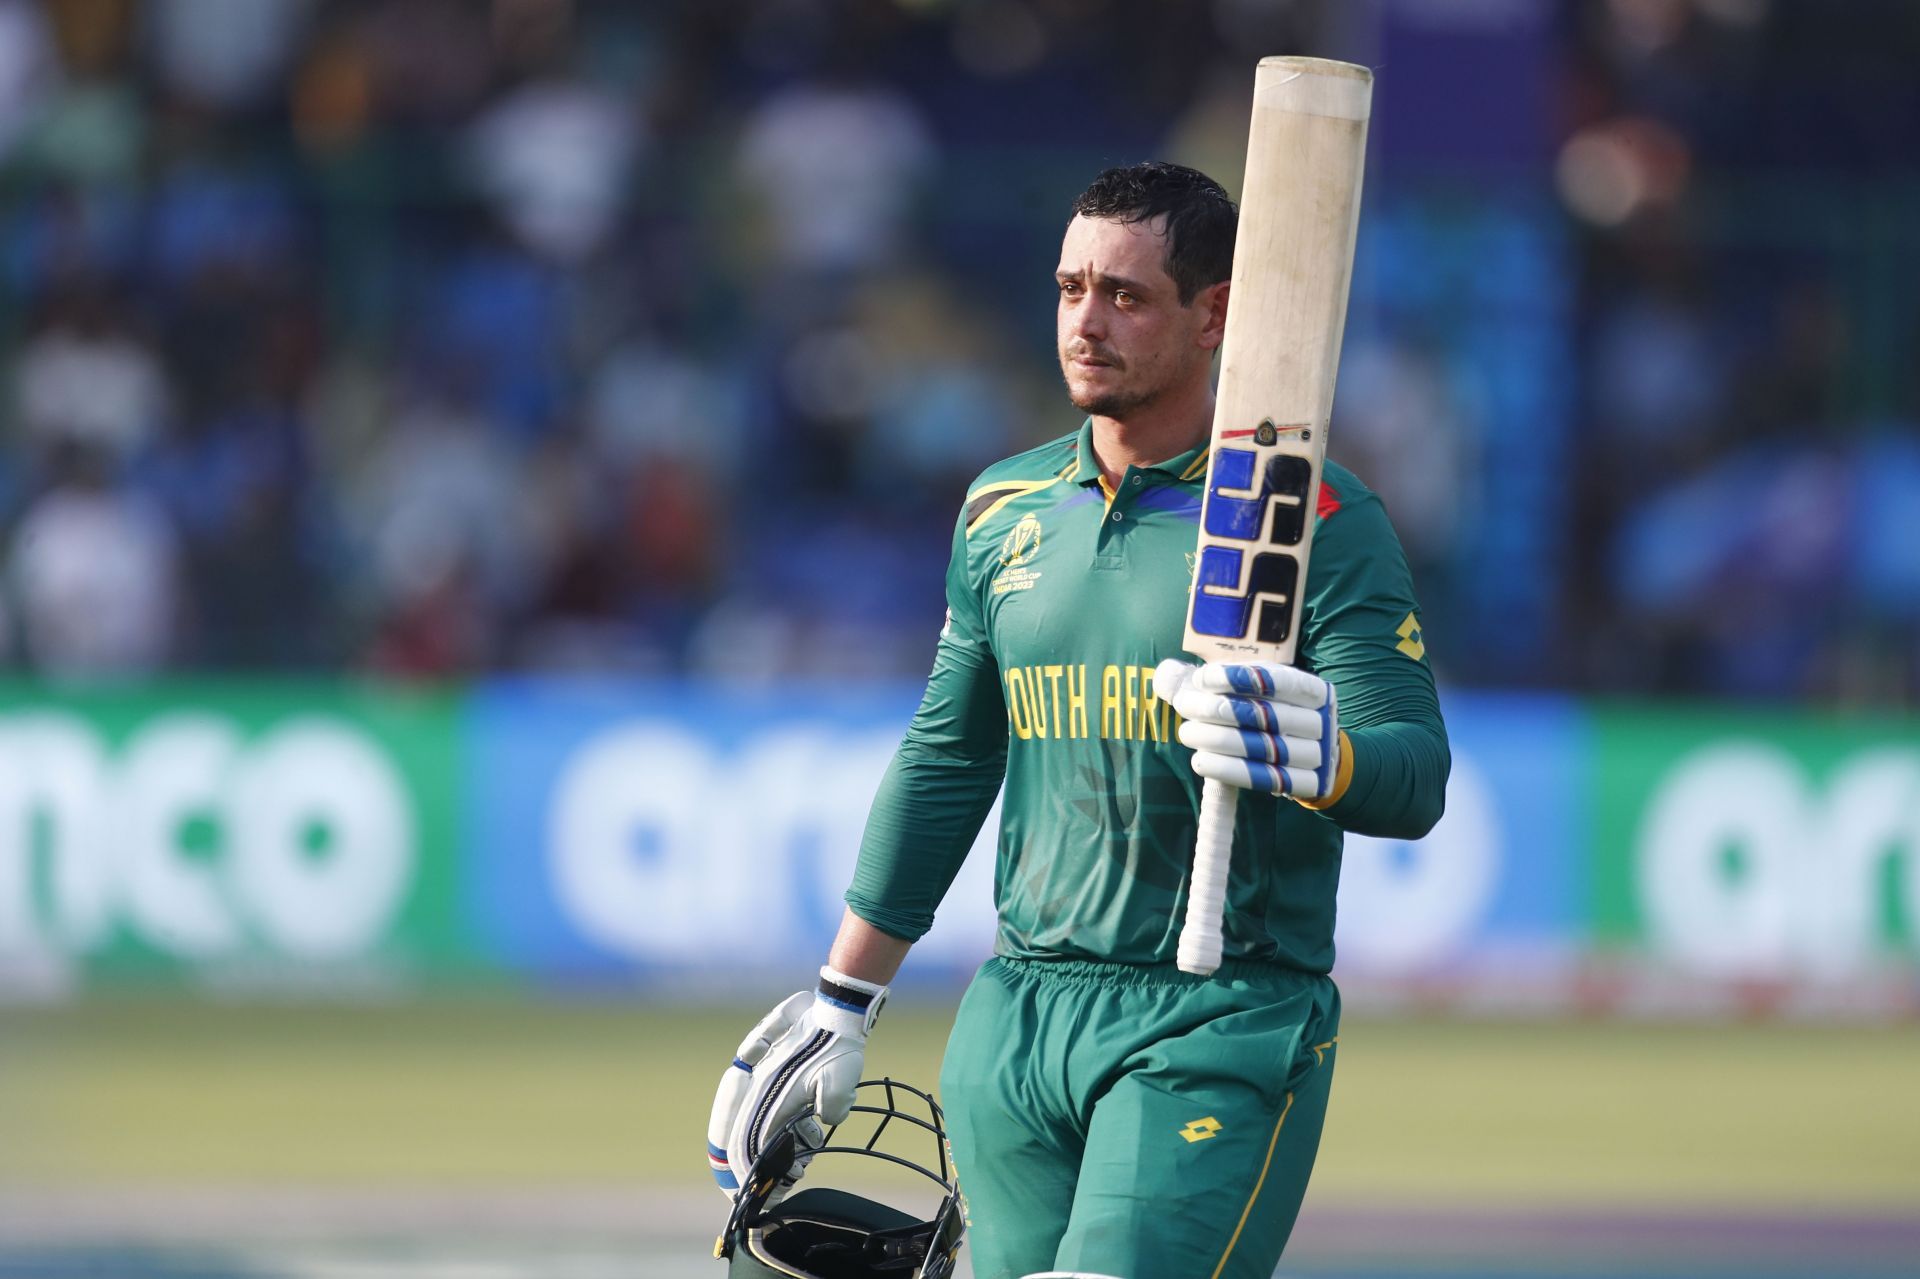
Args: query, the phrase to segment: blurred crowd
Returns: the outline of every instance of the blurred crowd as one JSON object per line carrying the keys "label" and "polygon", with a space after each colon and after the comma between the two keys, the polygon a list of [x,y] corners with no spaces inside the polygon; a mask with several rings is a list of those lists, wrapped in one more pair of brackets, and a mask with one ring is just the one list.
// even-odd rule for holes
{"label": "blurred crowd", "polygon": [[1557,167],[1560,190],[1582,233],[1579,420],[1574,550],[1567,618],[1586,651],[1578,676],[1591,687],[1746,696],[1793,695],[1862,706],[1920,703],[1920,258],[1920,8],[1895,0],[1835,6],[1754,0],[1619,1],[1591,8],[1575,32],[1567,138]]}
{"label": "blurred crowd", "polygon": [[884,9],[849,27],[794,5],[575,5],[551,0],[150,0],[0,0],[0,254],[9,315],[4,473],[10,657],[57,675],[355,667],[419,676],[508,669],[898,673],[910,624],[918,667],[939,615],[939,568],[958,485],[1018,435],[999,336],[909,244],[937,153],[924,110],[871,70],[872,45],[834,37],[888,38]]}
{"label": "blurred crowd", "polygon": [[[923,674],[940,614],[941,570],[965,483],[987,462],[1077,426],[1052,367],[1050,271],[1067,201],[1101,165],[1157,155],[1236,165],[1246,110],[1221,78],[1259,54],[1354,38],[1355,13],[1416,5],[1233,0],[864,0],[0,0],[0,517],[5,529],[0,655],[9,667],[70,679],[176,671],[362,670],[423,677],[519,669],[768,678]],[[1500,610],[1471,605],[1486,562],[1474,533],[1498,404],[1470,392],[1443,341],[1364,324],[1341,391],[1353,457],[1399,519],[1431,610],[1454,628],[1431,647],[1451,678],[1632,691],[1920,698],[1920,432],[1914,424],[1916,238],[1915,33],[1898,5],[1861,2],[1881,26],[1823,35],[1769,0],[1610,0],[1568,5],[1554,37],[1559,165],[1533,235],[1570,246],[1552,287],[1567,294],[1567,422],[1542,428],[1568,490],[1513,534],[1557,549],[1523,583],[1553,619],[1549,639],[1517,664],[1483,641]],[[1778,67],[1812,50],[1846,48],[1849,60],[1783,88]],[[1848,131],[1845,153],[1802,110]]]}

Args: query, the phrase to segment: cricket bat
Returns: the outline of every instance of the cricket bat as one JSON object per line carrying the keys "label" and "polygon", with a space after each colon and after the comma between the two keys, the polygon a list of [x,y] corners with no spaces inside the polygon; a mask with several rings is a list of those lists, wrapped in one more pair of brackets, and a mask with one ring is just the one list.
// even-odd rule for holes
{"label": "cricket bat", "polygon": [[[1354,256],[1372,86],[1371,71],[1355,64],[1301,57],[1269,57],[1258,64],[1198,549],[1184,640],[1186,650],[1203,660],[1293,662]],[[1177,950],[1178,967],[1185,972],[1210,975],[1219,965],[1238,789],[1210,779],[1204,786],[1188,905]]]}

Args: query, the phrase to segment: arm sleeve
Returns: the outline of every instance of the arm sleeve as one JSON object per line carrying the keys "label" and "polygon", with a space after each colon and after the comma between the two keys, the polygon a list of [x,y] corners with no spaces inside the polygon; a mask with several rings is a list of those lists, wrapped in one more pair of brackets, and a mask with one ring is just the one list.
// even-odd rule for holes
{"label": "arm sleeve", "polygon": [[997,663],[988,641],[979,593],[970,579],[963,524],[956,527],[947,578],[948,613],[925,694],[879,788],[869,816],[853,879],[844,899],[856,915],[888,935],[915,942],[931,927],[936,907],[954,879],[996,797],[1005,775],[1008,732],[1006,709]]}
{"label": "arm sleeve", "polygon": [[1356,503],[1328,520],[1315,539],[1304,641],[1309,667],[1337,689],[1340,725],[1348,739],[1353,772],[1344,794],[1321,812],[1345,829],[1361,834],[1411,840],[1424,836],[1442,815],[1451,754],[1419,625],[1419,611],[1403,550],[1378,500]]}

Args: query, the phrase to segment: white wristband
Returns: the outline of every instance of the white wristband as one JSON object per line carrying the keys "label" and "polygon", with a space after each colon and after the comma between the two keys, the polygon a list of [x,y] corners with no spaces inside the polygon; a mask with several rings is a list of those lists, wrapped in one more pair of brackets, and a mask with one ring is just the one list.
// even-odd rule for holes
{"label": "white wristband", "polygon": [[816,1023],[835,1034],[863,1040],[869,1035],[887,996],[888,987],[852,977],[828,966],[822,966],[815,1001]]}

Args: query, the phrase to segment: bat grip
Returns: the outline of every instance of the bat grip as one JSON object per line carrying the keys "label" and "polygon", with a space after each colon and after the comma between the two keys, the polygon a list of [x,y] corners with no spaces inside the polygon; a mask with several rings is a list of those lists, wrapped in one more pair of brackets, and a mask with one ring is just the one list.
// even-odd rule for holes
{"label": "bat grip", "polygon": [[1187,909],[1177,948],[1177,965],[1182,972],[1208,976],[1219,968],[1222,956],[1222,929],[1231,858],[1238,788],[1210,779],[1204,783]]}

